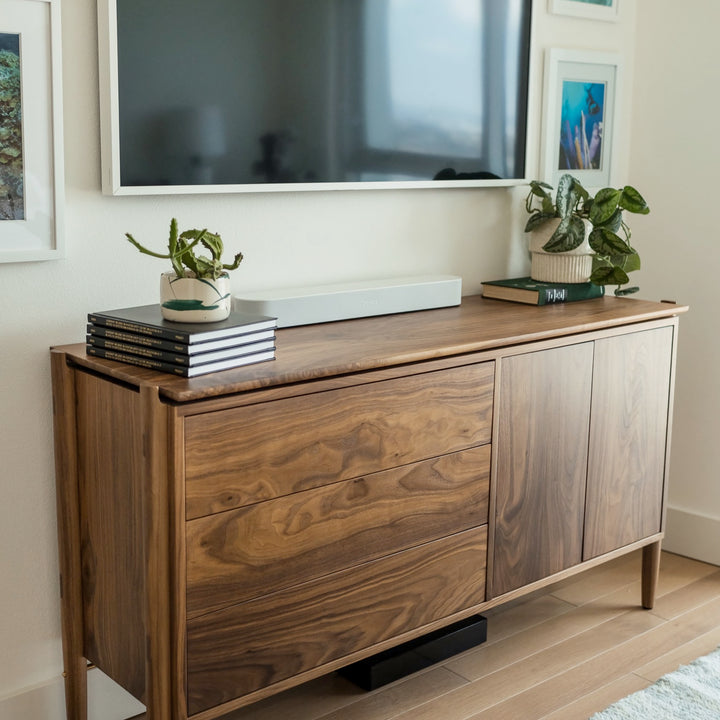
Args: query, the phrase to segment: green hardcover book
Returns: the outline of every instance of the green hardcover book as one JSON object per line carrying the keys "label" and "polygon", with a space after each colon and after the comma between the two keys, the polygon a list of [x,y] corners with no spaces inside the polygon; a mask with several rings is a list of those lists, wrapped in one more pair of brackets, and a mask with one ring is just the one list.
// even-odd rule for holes
{"label": "green hardcover book", "polygon": [[528,277],[482,282],[482,293],[483,297],[524,303],[534,305],[542,305],[587,300],[602,297],[604,293],[604,287],[588,283],[551,283],[536,281]]}

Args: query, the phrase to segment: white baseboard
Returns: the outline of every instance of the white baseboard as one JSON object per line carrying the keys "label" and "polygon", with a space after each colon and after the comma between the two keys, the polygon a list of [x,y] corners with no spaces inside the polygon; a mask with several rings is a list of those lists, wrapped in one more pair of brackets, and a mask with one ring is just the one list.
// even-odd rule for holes
{"label": "white baseboard", "polygon": [[64,713],[64,693],[62,683],[58,681],[51,682],[26,688],[16,694],[0,700],[0,720],[48,720],[65,720]]}
{"label": "white baseboard", "polygon": [[665,537],[663,541],[663,549],[681,555],[720,566],[720,518],[707,516],[675,507],[669,506],[667,512]]}
{"label": "white baseboard", "polygon": [[[15,694],[0,699],[0,720],[65,720],[64,689],[62,679],[59,678],[24,689]],[[88,674],[88,720],[123,720],[144,712],[145,707],[97,669],[93,669]]]}

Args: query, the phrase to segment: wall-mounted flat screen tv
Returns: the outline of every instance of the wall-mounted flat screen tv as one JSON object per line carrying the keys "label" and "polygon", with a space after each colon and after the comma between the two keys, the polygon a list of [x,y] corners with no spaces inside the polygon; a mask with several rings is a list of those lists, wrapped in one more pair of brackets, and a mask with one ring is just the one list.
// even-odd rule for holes
{"label": "wall-mounted flat screen tv", "polygon": [[103,188],[109,193],[232,192],[244,190],[435,186],[462,183],[512,184],[525,178],[532,0],[151,0],[99,0],[103,133]]}

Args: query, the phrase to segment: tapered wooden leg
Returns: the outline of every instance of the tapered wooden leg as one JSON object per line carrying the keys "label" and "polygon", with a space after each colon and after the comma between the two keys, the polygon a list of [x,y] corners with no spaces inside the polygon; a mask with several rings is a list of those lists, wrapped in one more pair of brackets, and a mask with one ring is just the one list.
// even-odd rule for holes
{"label": "tapered wooden leg", "polygon": [[643,548],[642,561],[642,607],[646,609],[652,609],[654,606],[655,596],[660,566],[661,548],[661,542],[658,541]]}
{"label": "tapered wooden leg", "polygon": [[87,662],[84,656],[81,566],[80,511],[76,457],[75,389],[72,375],[67,366],[64,355],[53,352],[52,357],[54,433],[56,466],[56,486],[61,606],[61,621],[64,668],[66,715],[67,720],[87,720]]}
{"label": "tapered wooden leg", "polygon": [[67,720],[87,720],[87,663],[84,657],[74,658],[67,658],[66,656],[64,663],[65,668],[64,677],[66,716]]}

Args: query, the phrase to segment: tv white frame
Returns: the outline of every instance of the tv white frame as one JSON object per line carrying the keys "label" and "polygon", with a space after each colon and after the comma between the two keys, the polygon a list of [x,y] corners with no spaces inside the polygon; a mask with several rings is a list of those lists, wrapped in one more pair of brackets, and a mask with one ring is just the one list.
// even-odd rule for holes
{"label": "tv white frame", "polygon": [[227,184],[213,185],[122,186],[120,169],[118,66],[117,29],[117,0],[97,0],[99,64],[102,193],[114,196],[253,193],[396,189],[485,188],[526,185],[535,177],[539,166],[540,129],[539,125],[542,79],[538,76],[542,62],[536,42],[536,29],[539,12],[545,7],[543,0],[531,0],[531,27],[528,96],[528,112],[525,143],[525,173],[523,178],[494,180],[396,181]]}

